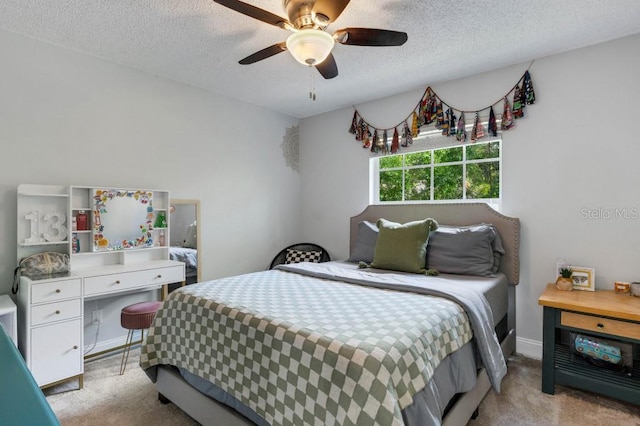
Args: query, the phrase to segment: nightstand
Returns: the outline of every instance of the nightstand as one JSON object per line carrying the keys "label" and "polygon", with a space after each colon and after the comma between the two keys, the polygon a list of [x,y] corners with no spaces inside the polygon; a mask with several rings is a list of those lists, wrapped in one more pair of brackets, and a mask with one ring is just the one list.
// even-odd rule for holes
{"label": "nightstand", "polygon": [[[608,291],[565,291],[557,290],[554,284],[549,284],[537,302],[544,307],[543,324],[543,337],[542,392],[553,395],[556,383],[600,394],[635,404],[640,404],[640,298]],[[633,365],[629,375],[622,372],[572,360],[570,343],[565,337],[572,332],[612,340],[632,345]]]}

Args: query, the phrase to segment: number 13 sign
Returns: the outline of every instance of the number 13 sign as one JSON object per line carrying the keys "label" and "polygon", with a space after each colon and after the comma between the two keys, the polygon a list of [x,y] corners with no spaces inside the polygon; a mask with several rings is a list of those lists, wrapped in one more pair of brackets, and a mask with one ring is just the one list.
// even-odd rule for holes
{"label": "number 13 sign", "polygon": [[42,233],[40,237],[40,228],[41,224],[39,212],[37,211],[33,211],[24,216],[27,221],[29,221],[29,237],[25,238],[25,243],[35,244],[43,241],[52,242],[57,242],[64,241],[67,236],[67,229],[65,225],[66,217],[62,212],[52,212],[44,214],[42,221],[43,225],[47,231]]}

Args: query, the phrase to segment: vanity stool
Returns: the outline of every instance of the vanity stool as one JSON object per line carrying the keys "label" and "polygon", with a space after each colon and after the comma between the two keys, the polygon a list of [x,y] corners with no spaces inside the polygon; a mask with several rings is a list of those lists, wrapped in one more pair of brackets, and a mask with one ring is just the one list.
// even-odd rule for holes
{"label": "vanity stool", "polygon": [[151,325],[159,308],[162,306],[162,302],[158,301],[136,303],[125,307],[121,310],[121,326],[128,330],[125,346],[122,356],[120,371],[120,375],[123,375],[126,368],[128,357],[132,343],[134,331],[141,330],[141,343],[144,339],[144,329],[148,329]]}

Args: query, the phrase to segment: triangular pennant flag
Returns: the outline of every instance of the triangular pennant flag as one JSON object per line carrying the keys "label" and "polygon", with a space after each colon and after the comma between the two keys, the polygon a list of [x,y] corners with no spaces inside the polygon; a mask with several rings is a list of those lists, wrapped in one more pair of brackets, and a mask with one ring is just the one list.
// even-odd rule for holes
{"label": "triangular pennant flag", "polygon": [[427,101],[424,110],[424,121],[427,126],[433,123],[434,117],[434,113],[436,106],[436,101],[434,95],[429,87],[427,90]]}
{"label": "triangular pennant flag", "polygon": [[490,136],[496,137],[497,135],[497,123],[493,108],[493,106],[490,107],[490,112],[488,126],[488,131]]}
{"label": "triangular pennant flag", "polygon": [[425,124],[429,125],[434,122],[433,121],[433,98],[434,97],[430,96],[427,101],[427,103],[424,110],[424,114]]}
{"label": "triangular pennant flag", "polygon": [[481,122],[479,118],[479,114],[477,111],[474,123],[471,134],[471,141],[474,142],[481,138],[485,136],[484,129]]}
{"label": "triangular pennant flag", "polygon": [[363,140],[365,127],[364,120],[360,118],[357,125],[355,131],[356,129],[355,137],[356,141],[361,141]]}
{"label": "triangular pennant flag", "polygon": [[480,120],[479,115],[480,114],[476,113],[476,122],[477,120],[476,135],[477,139],[480,139],[484,137],[485,135],[485,131],[481,121]]}
{"label": "triangular pennant flag", "polygon": [[426,98],[423,98],[417,108],[418,122],[418,126],[420,127],[422,126],[426,123],[424,111],[426,107]]}
{"label": "triangular pennant flag", "polygon": [[476,115],[476,118],[472,127],[470,138],[471,141],[474,142],[477,140],[477,126],[478,120]]}
{"label": "triangular pennant flag", "polygon": [[451,112],[450,119],[449,134],[446,136],[452,136],[456,135],[456,124],[457,118],[452,109]]}
{"label": "triangular pennant flag", "polygon": [[441,129],[444,123],[444,118],[442,102],[438,101],[436,105],[436,128]]}
{"label": "triangular pennant flag", "polygon": [[513,112],[513,117],[516,119],[522,118],[524,115],[524,110],[523,112],[524,105],[522,102],[522,92],[520,86],[516,85],[514,92],[514,97],[512,110]]}
{"label": "triangular pennant flag", "polygon": [[358,123],[357,125],[358,113],[356,109],[353,116],[351,125],[349,129],[349,133],[354,134],[356,134]]}
{"label": "triangular pennant flag", "polygon": [[399,149],[399,135],[398,130],[399,129],[395,128],[392,140],[391,147],[391,153],[396,153]]}
{"label": "triangular pennant flag", "polygon": [[442,135],[449,136],[450,118],[451,114],[451,110],[449,108],[446,110],[444,122],[441,127],[442,131]]}
{"label": "triangular pennant flag", "polygon": [[402,137],[403,141],[402,146],[405,147],[412,144],[413,140],[412,134],[406,121],[405,120],[403,127],[403,135]]}
{"label": "triangular pennant flag", "polygon": [[524,80],[523,84],[524,90],[523,98],[526,105],[530,105],[535,103],[535,94],[530,74],[528,70],[524,73]]}
{"label": "triangular pennant flag", "polygon": [[464,112],[461,112],[461,115],[457,125],[456,139],[461,142],[466,142],[467,135],[465,126],[465,121]]}
{"label": "triangular pennant flag", "polygon": [[411,127],[413,137],[417,137],[419,133],[418,118],[417,113],[414,111],[412,115],[412,129]]}
{"label": "triangular pennant flag", "polygon": [[385,153],[389,151],[390,151],[390,145],[388,141],[388,134],[386,128],[383,132],[383,139],[382,137],[383,145],[383,149]]}
{"label": "triangular pennant flag", "polygon": [[381,146],[381,142],[379,139],[379,137],[377,129],[374,129],[374,131],[372,141],[372,150],[377,153],[380,151]]}
{"label": "triangular pennant flag", "polygon": [[360,131],[363,133],[362,139],[363,145],[361,146],[366,149],[371,147],[371,138],[370,140],[371,135],[369,131],[368,127],[365,129]]}
{"label": "triangular pennant flag", "polygon": [[506,96],[503,101],[504,105],[503,114],[502,116],[501,127],[502,130],[508,130],[514,127],[514,121],[512,112],[510,104]]}
{"label": "triangular pennant flag", "polygon": [[435,121],[437,117],[438,106],[437,99],[434,93],[431,96],[431,109],[432,121]]}

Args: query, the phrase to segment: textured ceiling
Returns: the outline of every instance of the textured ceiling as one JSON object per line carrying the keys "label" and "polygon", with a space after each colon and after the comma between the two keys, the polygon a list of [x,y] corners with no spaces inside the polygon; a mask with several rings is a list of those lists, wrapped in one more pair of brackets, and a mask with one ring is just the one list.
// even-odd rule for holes
{"label": "textured ceiling", "polygon": [[[266,107],[292,116],[301,118],[444,81],[462,77],[633,34],[640,33],[640,0],[380,0],[352,0],[338,19],[328,27],[329,33],[344,27],[366,27],[398,30],[408,32],[408,42],[400,47],[369,47],[336,45],[333,50],[340,74],[332,80],[324,80],[318,73],[299,64],[286,52],[251,65],[238,65],[239,60],[265,47],[285,40],[289,32],[247,17],[208,0],[0,0],[0,29],[17,33],[159,76]],[[281,0],[244,0],[248,3],[285,17]],[[313,74],[318,99],[312,102],[308,97]]]}

